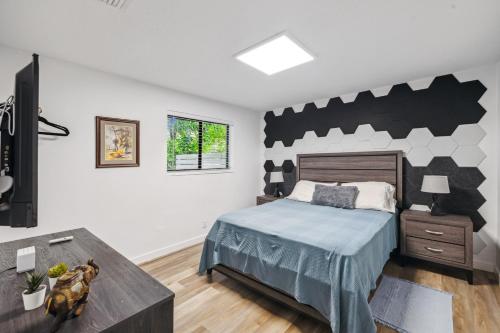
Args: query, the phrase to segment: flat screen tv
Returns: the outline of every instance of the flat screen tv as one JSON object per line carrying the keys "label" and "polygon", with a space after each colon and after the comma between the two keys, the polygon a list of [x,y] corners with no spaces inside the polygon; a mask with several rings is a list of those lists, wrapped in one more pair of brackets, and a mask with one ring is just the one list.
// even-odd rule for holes
{"label": "flat screen tv", "polygon": [[12,187],[6,192],[1,194],[0,203],[0,225],[14,227],[37,227],[37,206],[38,184],[37,180],[38,168],[38,122],[39,72],[38,55],[34,54],[32,62],[18,72],[15,77],[14,106],[10,111],[9,117],[4,116],[0,126],[1,132],[0,169],[1,174],[13,177]]}

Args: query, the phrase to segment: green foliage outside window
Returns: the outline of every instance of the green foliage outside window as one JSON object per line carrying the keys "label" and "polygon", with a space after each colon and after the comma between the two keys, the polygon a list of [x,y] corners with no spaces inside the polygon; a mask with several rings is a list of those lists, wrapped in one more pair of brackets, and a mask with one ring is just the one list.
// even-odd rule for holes
{"label": "green foliage outside window", "polygon": [[[227,155],[227,145],[228,125],[174,117],[168,117],[169,137],[167,143],[167,170],[177,170],[176,159],[176,155],[198,155],[199,151],[199,141],[200,133],[202,136],[202,154],[213,153],[222,153]],[[201,134],[199,126],[201,122],[202,127]]]}

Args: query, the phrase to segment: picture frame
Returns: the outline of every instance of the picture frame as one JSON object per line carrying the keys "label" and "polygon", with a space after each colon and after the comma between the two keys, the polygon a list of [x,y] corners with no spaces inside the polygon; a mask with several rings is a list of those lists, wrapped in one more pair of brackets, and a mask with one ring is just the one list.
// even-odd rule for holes
{"label": "picture frame", "polygon": [[140,167],[140,121],[134,120],[96,116],[96,168],[132,167]]}

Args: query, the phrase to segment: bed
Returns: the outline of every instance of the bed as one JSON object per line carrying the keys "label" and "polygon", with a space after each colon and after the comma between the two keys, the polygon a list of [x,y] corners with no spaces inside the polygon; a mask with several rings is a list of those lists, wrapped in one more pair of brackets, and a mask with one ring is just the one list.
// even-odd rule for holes
{"label": "bed", "polygon": [[[307,203],[284,199],[259,206],[248,208],[222,215],[216,222],[206,238],[199,268],[200,273],[210,272],[214,269],[304,313],[328,323],[334,332],[376,332],[368,303],[368,297],[392,251],[397,247],[398,215],[381,211],[356,209],[350,210],[314,205]],[[327,154],[309,154],[297,156],[297,180],[309,180],[325,182],[385,181],[396,186],[395,197],[398,203],[402,203],[402,153],[398,151],[376,152]]]}

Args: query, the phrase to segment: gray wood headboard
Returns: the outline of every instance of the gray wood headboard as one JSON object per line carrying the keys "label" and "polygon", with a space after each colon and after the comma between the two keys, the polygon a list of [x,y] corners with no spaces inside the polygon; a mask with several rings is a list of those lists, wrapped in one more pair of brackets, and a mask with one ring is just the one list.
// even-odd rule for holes
{"label": "gray wood headboard", "polygon": [[342,183],[347,182],[382,181],[389,183],[395,186],[396,190],[395,196],[399,206],[401,207],[403,199],[403,165],[402,163],[403,151],[374,151],[375,152],[329,153],[307,154],[297,154],[297,180],[307,180],[323,182],[338,182]]}

